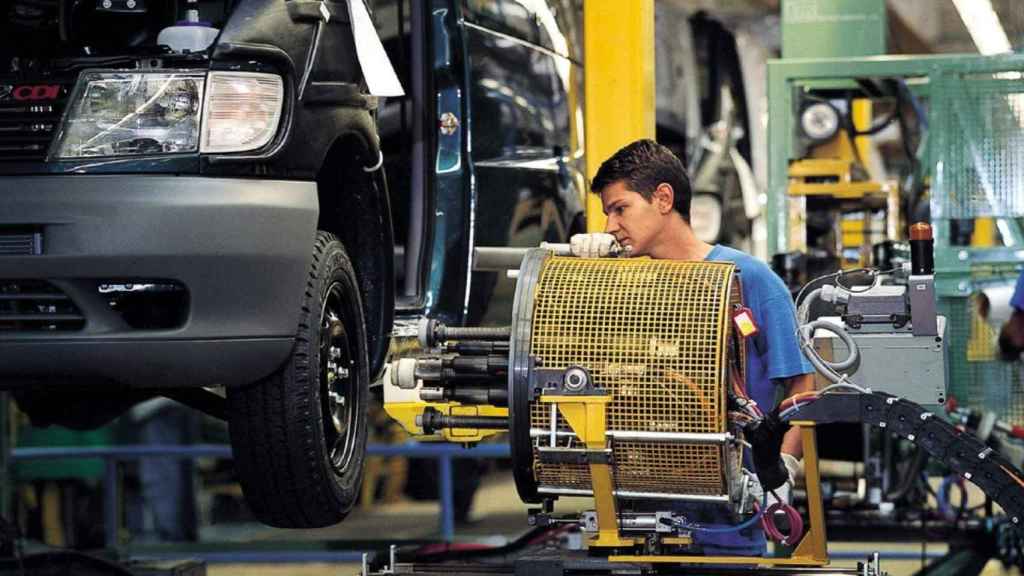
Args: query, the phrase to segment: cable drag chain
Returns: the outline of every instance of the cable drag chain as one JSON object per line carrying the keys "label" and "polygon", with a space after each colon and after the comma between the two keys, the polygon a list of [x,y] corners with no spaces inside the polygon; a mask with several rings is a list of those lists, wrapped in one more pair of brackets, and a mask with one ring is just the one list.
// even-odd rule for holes
{"label": "cable drag chain", "polygon": [[974,484],[1003,508],[1012,523],[1019,526],[1024,514],[1024,475],[1011,461],[970,433],[964,431],[915,403],[881,392],[865,393],[844,393],[824,394],[793,415],[792,420],[806,420],[821,424],[843,422],[861,422],[885,429],[918,444],[932,457],[944,463],[955,473]]}

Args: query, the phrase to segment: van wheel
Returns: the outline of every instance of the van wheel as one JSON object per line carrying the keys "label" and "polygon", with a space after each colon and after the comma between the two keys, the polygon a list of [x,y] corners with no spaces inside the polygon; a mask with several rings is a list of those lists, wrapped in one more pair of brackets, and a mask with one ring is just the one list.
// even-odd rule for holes
{"label": "van wheel", "polygon": [[295,345],[291,357],[278,371],[254,385],[227,389],[229,432],[243,493],[256,518],[268,525],[285,528],[307,528],[328,526],[339,522],[349,513],[357,496],[362,477],[367,437],[367,406],[369,381],[366,331],[356,275],[340,241],[330,233],[318,232],[312,255],[311,268],[303,298]]}

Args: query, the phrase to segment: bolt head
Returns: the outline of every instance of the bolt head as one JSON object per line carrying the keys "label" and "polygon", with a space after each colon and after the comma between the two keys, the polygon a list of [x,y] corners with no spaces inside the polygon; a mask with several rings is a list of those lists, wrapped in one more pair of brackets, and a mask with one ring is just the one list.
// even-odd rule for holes
{"label": "bolt head", "polygon": [[564,383],[567,390],[574,391],[578,391],[583,389],[587,383],[587,377],[585,372],[578,368],[572,368],[566,373]]}

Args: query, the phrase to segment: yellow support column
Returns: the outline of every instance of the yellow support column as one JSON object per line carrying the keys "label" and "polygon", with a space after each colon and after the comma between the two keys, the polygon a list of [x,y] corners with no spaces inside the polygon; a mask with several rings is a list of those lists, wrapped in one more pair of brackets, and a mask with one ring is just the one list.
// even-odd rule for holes
{"label": "yellow support column", "polygon": [[990,217],[979,217],[974,220],[975,227],[971,238],[970,245],[975,248],[986,247],[991,247],[995,246],[996,230],[996,226],[995,219]]}
{"label": "yellow support column", "polygon": [[[853,100],[852,107],[852,120],[855,128],[859,131],[865,131],[871,128],[871,124],[873,115],[873,108],[871,99],[861,98]],[[870,136],[856,136],[854,139],[858,157],[866,171],[870,170],[871,144]]]}
{"label": "yellow support column", "polygon": [[[577,436],[586,446],[588,450],[601,451],[607,449],[606,428],[606,408],[612,396],[604,395],[559,396],[553,395],[542,395],[541,402],[556,404],[559,411]],[[636,544],[636,540],[619,534],[618,516],[614,493],[614,479],[611,467],[608,463],[591,462],[589,466],[598,525],[598,534],[588,543],[592,547],[602,547],[619,548],[630,547]]]}
{"label": "yellow support column", "polygon": [[[624,145],[641,138],[655,138],[655,47],[654,0],[584,0],[585,142],[588,178],[592,179],[601,163]],[[599,197],[587,194],[587,231],[592,232],[604,231],[605,219]]]}

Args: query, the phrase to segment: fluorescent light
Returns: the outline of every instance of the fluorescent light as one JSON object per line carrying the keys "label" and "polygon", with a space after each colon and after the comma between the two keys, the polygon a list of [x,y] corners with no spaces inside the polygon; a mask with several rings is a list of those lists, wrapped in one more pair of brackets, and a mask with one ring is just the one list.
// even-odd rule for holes
{"label": "fluorescent light", "polygon": [[1007,36],[993,8],[990,0],[952,0],[980,53],[986,55],[1011,52],[1012,48]]}

